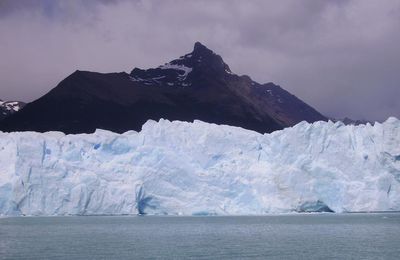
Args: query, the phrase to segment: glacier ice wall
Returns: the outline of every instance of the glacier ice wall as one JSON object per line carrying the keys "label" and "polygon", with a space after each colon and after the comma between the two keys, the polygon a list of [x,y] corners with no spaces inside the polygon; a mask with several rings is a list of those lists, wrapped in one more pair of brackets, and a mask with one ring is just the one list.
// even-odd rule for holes
{"label": "glacier ice wall", "polygon": [[59,132],[37,133],[32,132],[10,133],[0,133],[0,215],[36,215],[163,214],[194,215],[203,214],[257,214],[302,211],[331,211],[339,212],[400,210],[400,120],[390,117],[386,122],[373,125],[346,126],[341,123],[321,122],[310,124],[303,122],[293,127],[265,135],[235,127],[214,125],[198,121],[191,123],[162,120],[158,122],[148,121],[141,132],[130,131],[121,135],[99,129],[93,134],[65,135]]}

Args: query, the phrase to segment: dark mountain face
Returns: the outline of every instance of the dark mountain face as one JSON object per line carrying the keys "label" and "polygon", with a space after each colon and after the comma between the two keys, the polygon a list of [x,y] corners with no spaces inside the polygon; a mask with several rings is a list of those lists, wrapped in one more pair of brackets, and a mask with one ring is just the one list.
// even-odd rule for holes
{"label": "dark mountain face", "polygon": [[10,115],[15,113],[22,109],[25,105],[25,103],[24,102],[16,101],[4,101],[0,100],[0,120],[1,120],[9,116]]}
{"label": "dark mountain face", "polygon": [[120,133],[129,130],[140,130],[142,125],[149,119],[158,120],[162,118],[173,120],[192,121],[196,119],[212,123],[233,125],[261,132],[269,132],[293,125],[303,120],[310,122],[327,119],[321,114],[297,98],[273,83],[259,84],[253,81],[247,76],[238,76],[232,73],[221,57],[211,51],[200,43],[196,43],[192,52],[157,68],[144,70],[136,68],[129,74],[125,73],[110,73],[106,74],[91,72],[76,71],[61,82],[58,86],[42,97],[26,106],[23,110],[2,121],[0,125],[0,129],[4,131],[21,131],[30,130],[43,132],[53,130],[62,131],[66,133],[91,133],[97,128],[105,129]]}

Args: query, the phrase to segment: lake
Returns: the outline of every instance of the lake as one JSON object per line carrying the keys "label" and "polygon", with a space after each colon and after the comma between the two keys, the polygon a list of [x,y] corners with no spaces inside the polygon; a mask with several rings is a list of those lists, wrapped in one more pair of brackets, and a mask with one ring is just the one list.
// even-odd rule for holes
{"label": "lake", "polygon": [[208,217],[130,216],[72,217],[20,217],[0,218],[0,259],[211,259],[244,259],[248,258],[265,259],[400,259],[400,213],[350,214],[328,214],[305,214],[226,217],[222,216]]}

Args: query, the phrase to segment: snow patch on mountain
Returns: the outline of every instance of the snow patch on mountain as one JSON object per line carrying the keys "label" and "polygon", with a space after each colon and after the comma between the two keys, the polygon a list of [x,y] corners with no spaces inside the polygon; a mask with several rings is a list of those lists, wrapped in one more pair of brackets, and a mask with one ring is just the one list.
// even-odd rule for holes
{"label": "snow patch on mountain", "polygon": [[[161,86],[165,84],[169,86],[173,85],[180,86],[188,86],[192,84],[185,82],[188,75],[192,72],[193,68],[191,68],[181,64],[174,64],[171,62],[160,66],[155,69],[150,69],[147,71],[151,71],[154,73],[144,74],[142,77],[137,75],[131,75],[129,76],[132,81],[139,82],[146,85],[156,85]],[[146,73],[146,71],[141,70],[141,71]],[[171,71],[174,73],[171,75]]]}
{"label": "snow patch on mountain", "polygon": [[331,211],[340,212],[400,210],[400,120],[390,117],[386,122],[355,126],[332,122],[300,123],[296,126],[264,135],[237,127],[210,124],[199,121],[191,123],[165,120],[146,122],[141,132],[130,131],[120,135],[99,129],[94,134],[67,135],[59,132],[36,133],[32,132],[0,133],[0,215],[76,215],[129,214],[217,215],[245,215],[270,213]]}
{"label": "snow patch on mountain", "polygon": [[14,101],[9,102],[1,101],[0,102],[0,106],[4,107],[5,109],[10,111],[11,110],[16,112],[20,110],[21,106],[20,108],[20,102]]}
{"label": "snow patch on mountain", "polygon": [[177,70],[181,72],[179,78],[181,80],[185,80],[188,75],[192,70],[192,68],[187,67],[183,65],[174,64],[168,63],[165,64],[158,67],[159,68],[165,70],[171,69],[173,70]]}
{"label": "snow patch on mountain", "polygon": [[17,101],[4,101],[0,100],[0,119],[1,119],[20,110],[24,107],[25,103]]}

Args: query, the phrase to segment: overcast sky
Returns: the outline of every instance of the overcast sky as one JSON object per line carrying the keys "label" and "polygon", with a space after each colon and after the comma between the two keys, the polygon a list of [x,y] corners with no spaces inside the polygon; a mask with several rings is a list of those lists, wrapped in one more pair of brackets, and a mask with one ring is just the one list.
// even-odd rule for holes
{"label": "overcast sky", "polygon": [[199,41],[222,56],[233,72],[240,75],[246,74],[261,83],[274,82],[316,108],[323,114],[340,118],[346,116],[358,119],[381,120],[393,115],[400,119],[400,0],[332,0],[328,1],[294,0],[269,1],[265,0],[224,0],[219,1],[161,0],[138,1],[116,0],[71,0],[67,1],[47,0],[0,0],[0,99],[30,101],[38,98],[57,85],[57,83],[77,69],[103,72],[130,71],[135,67],[146,68],[157,66],[191,51],[195,41]]}

